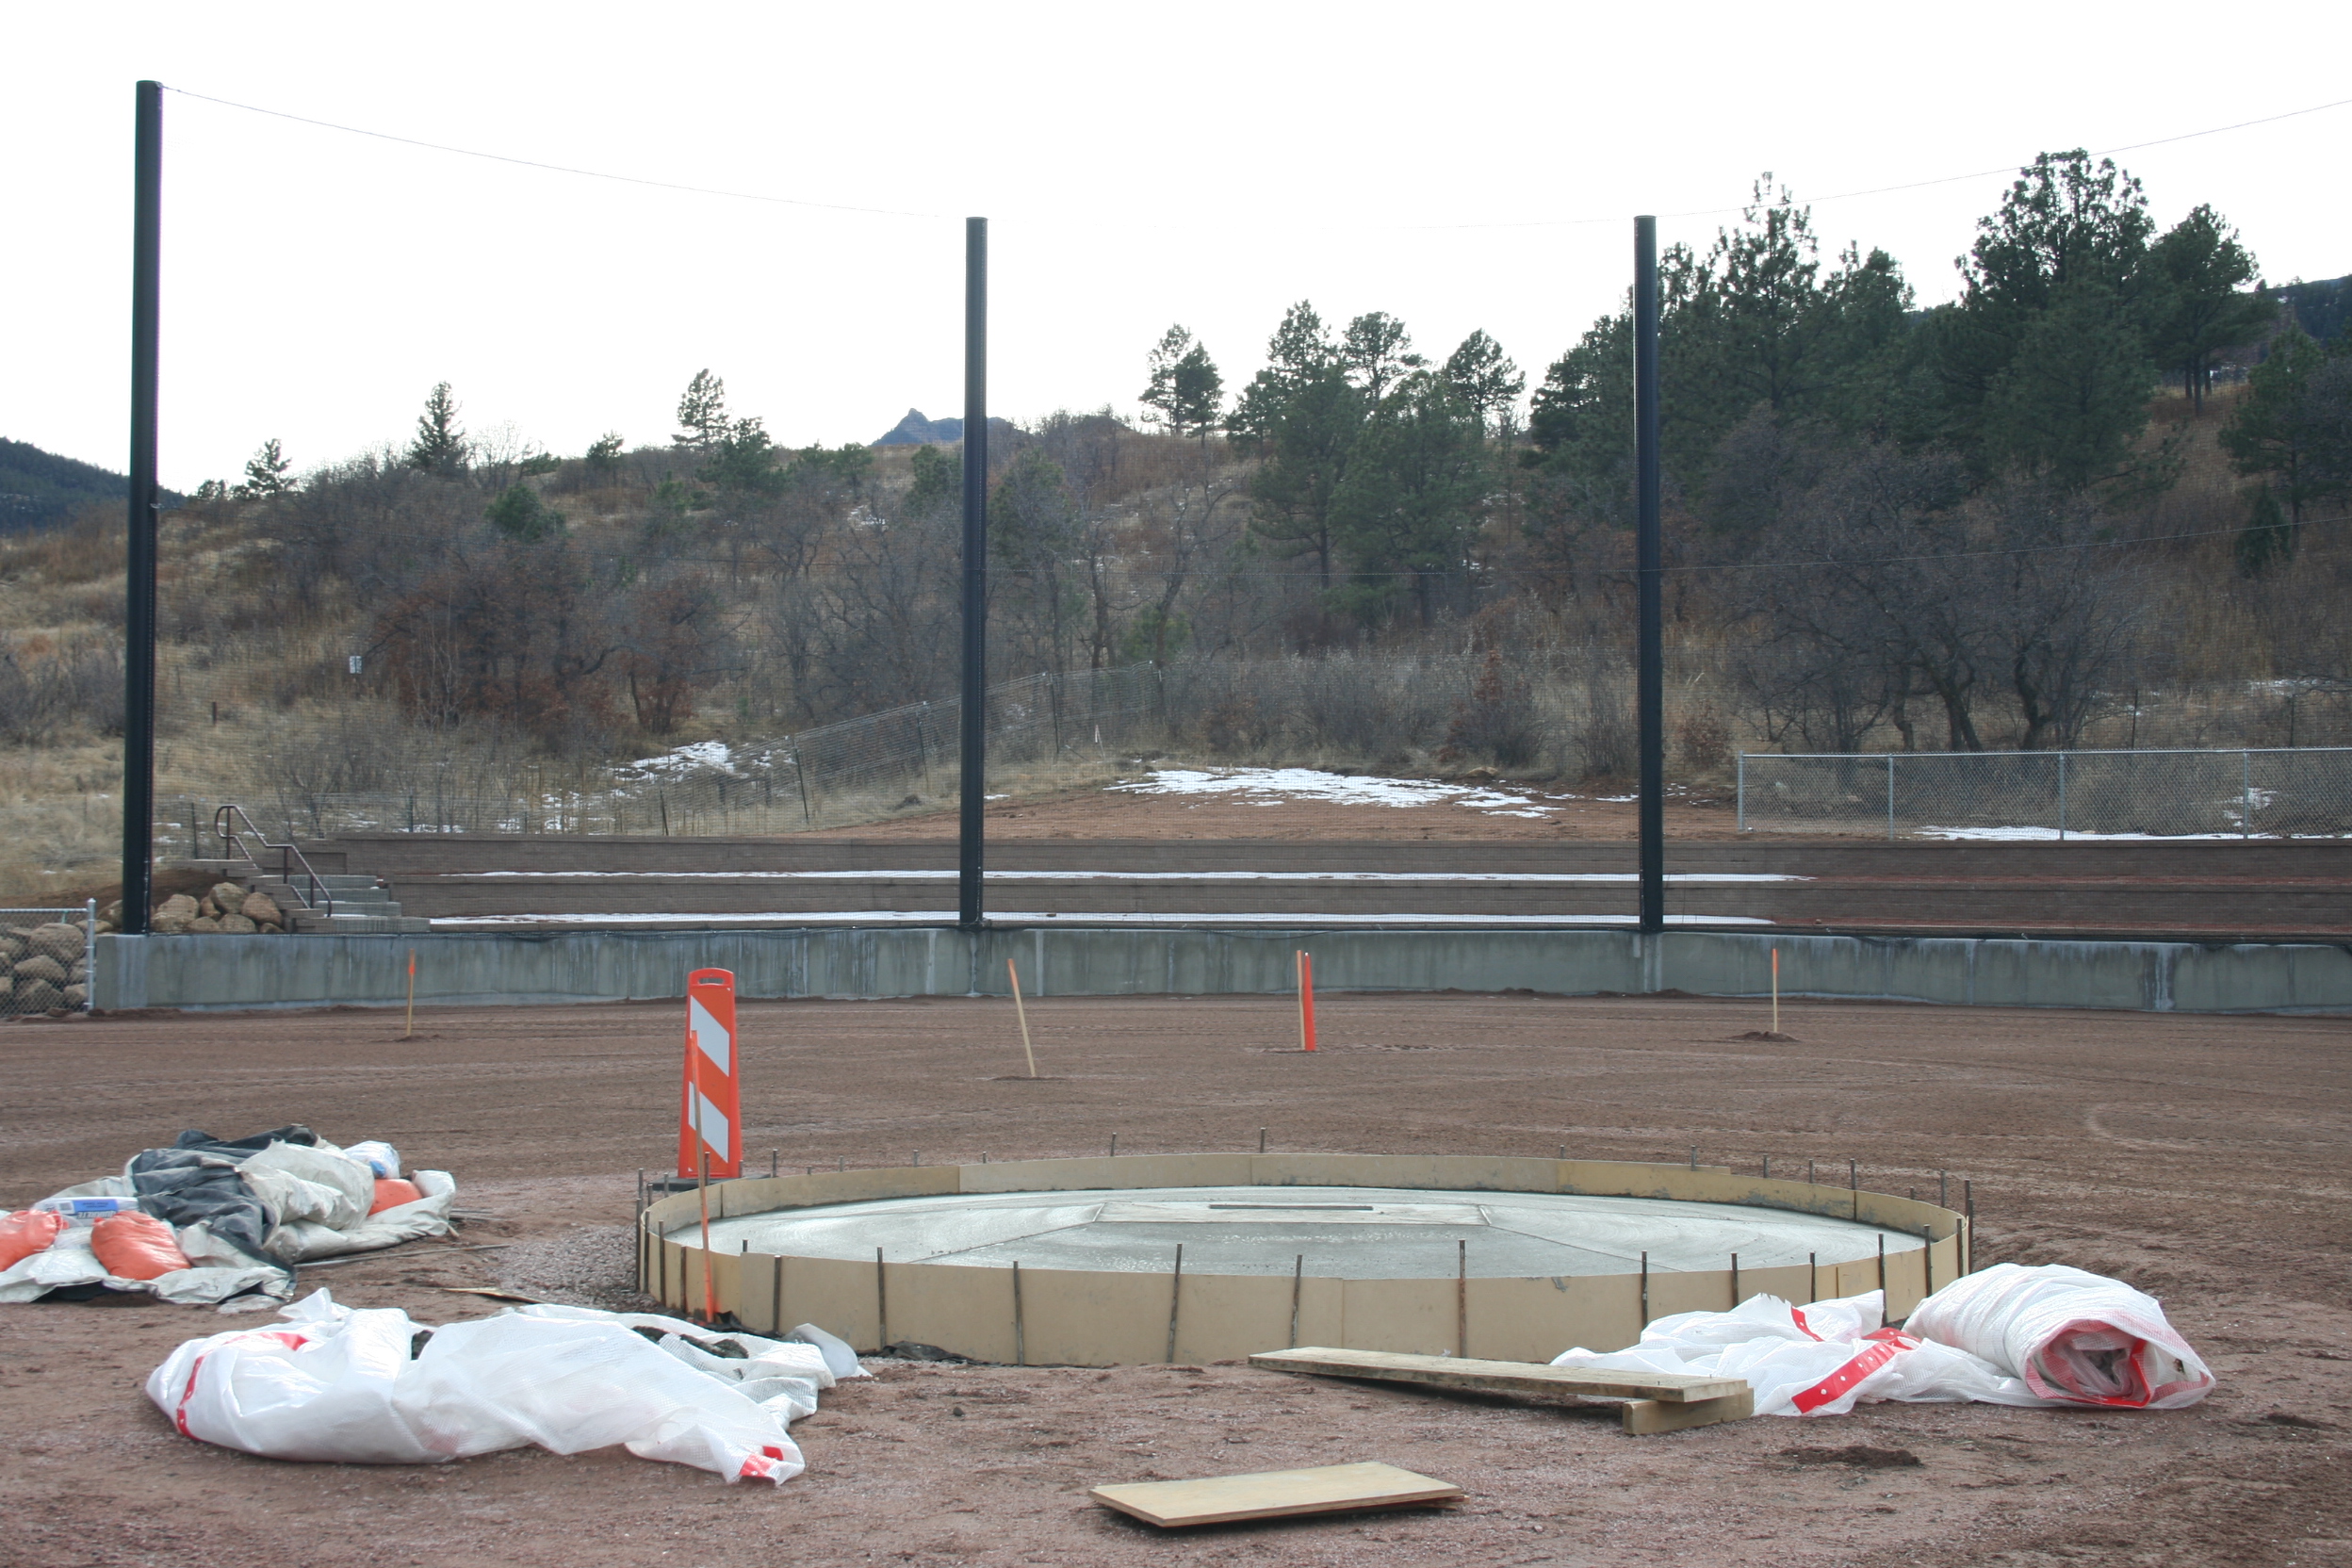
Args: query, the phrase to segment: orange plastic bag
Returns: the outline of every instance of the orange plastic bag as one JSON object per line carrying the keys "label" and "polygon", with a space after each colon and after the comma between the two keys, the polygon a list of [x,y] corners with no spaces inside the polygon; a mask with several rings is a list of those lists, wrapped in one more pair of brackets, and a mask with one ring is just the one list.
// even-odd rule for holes
{"label": "orange plastic bag", "polygon": [[28,1209],[0,1217],[0,1269],[11,1266],[24,1258],[47,1249],[65,1227],[64,1217],[57,1213]]}
{"label": "orange plastic bag", "polygon": [[113,1277],[148,1281],[192,1266],[177,1244],[172,1227],[156,1217],[136,1211],[124,1211],[102,1217],[93,1224],[91,1247],[98,1261]]}
{"label": "orange plastic bag", "polygon": [[424,1195],[416,1184],[403,1179],[378,1177],[375,1183],[375,1197],[369,1211],[371,1215],[392,1207],[420,1200]]}

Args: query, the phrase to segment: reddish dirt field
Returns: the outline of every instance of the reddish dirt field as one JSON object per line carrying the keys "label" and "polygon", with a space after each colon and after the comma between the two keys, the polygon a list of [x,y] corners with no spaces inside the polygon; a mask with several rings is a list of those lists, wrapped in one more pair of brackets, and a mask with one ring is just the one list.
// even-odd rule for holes
{"label": "reddish dirt field", "polygon": [[[2347,1032],[2341,1021],[1814,1005],[1788,1009],[1788,1044],[1740,1041],[1760,1009],[1731,1002],[1447,996],[1324,999],[1324,1053],[1277,1055],[1292,1016],[1281,998],[1045,1000],[1030,1012],[1049,1082],[1002,1081],[1020,1050],[1003,1002],[761,1003],[743,1006],[749,1143],[791,1162],[875,1164],[1073,1153],[1253,1147],[1259,1126],[1282,1149],[1583,1154],[1741,1165],[1860,1159],[1867,1185],[1931,1189],[1938,1168],[1975,1181],[1983,1260],[2062,1261],[2121,1276],[2156,1294],[2222,1380],[2204,1405],[2166,1414],[1881,1405],[1823,1422],[1766,1418],[1657,1438],[1625,1438],[1606,1413],[1281,1377],[1231,1365],[1073,1370],[885,1363],[795,1428],[810,1469],[777,1490],[604,1452],[568,1459],[528,1450],[431,1468],[315,1466],[258,1460],[183,1440],[139,1392],[145,1374],[179,1339],[264,1320],[186,1307],[0,1306],[0,1560],[18,1568],[74,1565],[494,1564],[1048,1563],[2334,1564],[2352,1562],[2352,1306],[2346,1298]],[[457,1172],[470,1252],[435,1241],[303,1276],[347,1300],[448,1322],[489,1308],[437,1285],[490,1282],[611,1306],[625,1303],[633,1171],[663,1160],[679,1027],[672,1004],[435,1012],[402,1044],[397,1018],[369,1012],[151,1018],[0,1028],[0,1200],[22,1204],[192,1126],[232,1135],[298,1119],[338,1140],[388,1136],[415,1162]],[[1162,1534],[1088,1504],[1090,1484],[1384,1460],[1465,1487],[1458,1510]],[[1858,1445],[1909,1451],[1917,1467],[1803,1462],[1796,1451]]]}

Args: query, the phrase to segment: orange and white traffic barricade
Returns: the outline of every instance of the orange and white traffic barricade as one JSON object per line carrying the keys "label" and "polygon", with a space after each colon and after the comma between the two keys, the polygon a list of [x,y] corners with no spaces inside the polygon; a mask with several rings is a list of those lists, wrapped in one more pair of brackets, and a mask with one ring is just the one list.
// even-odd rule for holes
{"label": "orange and white traffic barricade", "polygon": [[678,1175],[682,1178],[734,1179],[742,1174],[741,1093],[734,975],[726,970],[707,969],[688,975]]}

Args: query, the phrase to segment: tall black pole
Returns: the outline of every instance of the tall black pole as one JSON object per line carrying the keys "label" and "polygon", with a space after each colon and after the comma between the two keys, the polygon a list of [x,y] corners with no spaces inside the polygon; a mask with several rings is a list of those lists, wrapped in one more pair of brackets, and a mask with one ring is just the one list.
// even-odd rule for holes
{"label": "tall black pole", "polygon": [[987,219],[967,219],[967,272],[965,399],[962,447],[963,556],[960,731],[959,925],[976,930],[984,922],[983,880],[986,731],[986,621],[987,482],[988,478],[986,385],[987,351]]}
{"label": "tall black pole", "polygon": [[1640,932],[1658,933],[1664,929],[1662,647],[1658,356],[1659,300],[1655,217],[1636,217],[1634,303],[1637,496],[1639,826]]}
{"label": "tall black pole", "polygon": [[147,933],[152,901],[152,846],[155,661],[159,240],[162,138],[162,87],[155,81],[139,81],[136,90],[134,246],[131,325],[132,347],[126,598],[126,703],[122,770],[122,903],[119,930],[135,936]]}

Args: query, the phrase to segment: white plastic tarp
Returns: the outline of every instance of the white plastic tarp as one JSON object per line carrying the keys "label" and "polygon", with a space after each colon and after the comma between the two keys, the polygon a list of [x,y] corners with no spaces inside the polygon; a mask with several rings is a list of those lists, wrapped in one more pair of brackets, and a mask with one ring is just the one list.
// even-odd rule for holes
{"label": "white plastic tarp", "polygon": [[2212,1375],[2164,1319],[2155,1300],[2115,1281],[2060,1266],[2035,1268],[2005,1264],[1959,1280],[1921,1302],[1901,1328],[1884,1327],[1881,1292],[1802,1305],[1758,1294],[1730,1312],[1678,1314],[1650,1323],[1634,1348],[1606,1354],[1575,1348],[1553,1364],[1742,1378],[1754,1390],[1756,1413],[1805,1416],[1843,1414],[1866,1401],[1984,1402],[2021,1407],[2084,1404],[2170,1409],[2196,1402],[2213,1386]]}
{"label": "white plastic tarp", "polygon": [[2057,1402],[2126,1408],[2176,1409],[2197,1403],[2213,1386],[2213,1374],[2166,1319],[2158,1300],[2120,1282],[2065,1266],[2028,1266],[2003,1263],[1963,1277],[1920,1303],[1905,1324],[1915,1333],[1976,1353],[2021,1380],[2030,1391]]}
{"label": "white plastic tarp", "polygon": [[712,1372],[679,1352],[694,1347],[641,1336],[623,1315],[575,1308],[536,1307],[437,1328],[411,1358],[419,1327],[399,1310],[343,1308],[323,1289],[281,1311],[284,1327],[230,1331],[182,1344],[149,1378],[145,1392],[186,1436],[267,1457],[324,1462],[423,1463],[532,1445],[566,1454],[619,1444],[640,1457],[706,1469],[727,1479],[765,1478],[779,1484],[805,1467],[787,1428],[802,1399],[800,1387],[778,1389],[762,1403],[752,1396],[767,1381],[806,1384],[808,1407],[829,1376],[814,1349],[743,1335],[744,1359],[716,1358],[733,1372]]}

